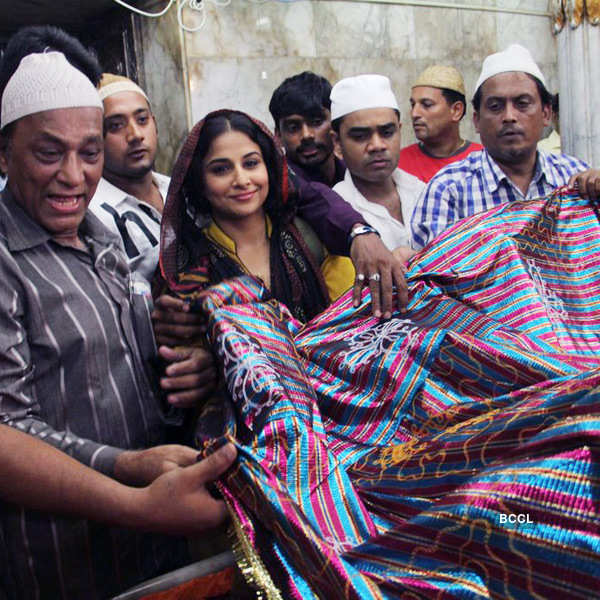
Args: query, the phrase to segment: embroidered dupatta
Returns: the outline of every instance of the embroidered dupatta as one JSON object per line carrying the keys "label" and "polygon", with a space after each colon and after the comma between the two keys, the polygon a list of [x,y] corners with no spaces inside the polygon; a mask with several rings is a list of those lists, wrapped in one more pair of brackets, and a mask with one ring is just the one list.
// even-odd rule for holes
{"label": "embroidered dupatta", "polygon": [[372,599],[437,598],[597,598],[600,557],[600,324],[600,225],[595,206],[574,195],[557,194],[549,198],[509,203],[457,223],[412,260],[407,276],[410,298],[406,312],[384,322],[373,319],[366,289],[362,306],[354,309],[349,293],[301,329],[282,306],[269,302],[264,289],[250,278],[234,279],[214,287],[198,300],[209,321],[208,337],[224,374],[226,393],[200,423],[199,437],[208,452],[219,444],[221,433],[238,445],[239,461],[219,484],[231,510],[248,577],[267,598]]}

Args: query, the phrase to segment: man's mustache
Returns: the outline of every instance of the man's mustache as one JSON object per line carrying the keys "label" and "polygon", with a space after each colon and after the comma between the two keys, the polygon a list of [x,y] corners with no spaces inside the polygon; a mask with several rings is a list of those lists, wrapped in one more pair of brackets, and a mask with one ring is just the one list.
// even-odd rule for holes
{"label": "man's mustache", "polygon": [[325,150],[326,148],[325,144],[313,142],[311,143],[304,143],[299,145],[297,149],[298,152],[301,152],[305,150],[315,150],[313,149],[321,150]]}
{"label": "man's mustache", "polygon": [[503,127],[502,127],[498,135],[500,137],[510,134],[518,134],[522,135],[524,132],[520,128],[516,128],[513,126],[505,126]]}

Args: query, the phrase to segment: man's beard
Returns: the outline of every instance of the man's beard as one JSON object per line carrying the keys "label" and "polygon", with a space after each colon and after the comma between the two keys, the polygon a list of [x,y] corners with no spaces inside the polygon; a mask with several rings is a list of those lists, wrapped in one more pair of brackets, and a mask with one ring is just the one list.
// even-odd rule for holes
{"label": "man's beard", "polygon": [[121,167],[117,169],[111,169],[109,165],[105,165],[105,169],[110,173],[111,172],[125,179],[132,180],[138,180],[143,178],[148,172],[152,172],[154,169],[154,160],[151,164],[144,164],[137,167]]}
{"label": "man's beard", "polygon": [[497,162],[509,165],[517,165],[528,159],[531,155],[532,149],[523,147],[517,148],[512,148],[508,147],[508,148],[497,151],[492,154],[490,153]]}
{"label": "man's beard", "polygon": [[130,169],[125,176],[131,179],[140,179],[144,177],[148,172],[152,172],[154,169],[154,163],[140,167],[135,169]]}

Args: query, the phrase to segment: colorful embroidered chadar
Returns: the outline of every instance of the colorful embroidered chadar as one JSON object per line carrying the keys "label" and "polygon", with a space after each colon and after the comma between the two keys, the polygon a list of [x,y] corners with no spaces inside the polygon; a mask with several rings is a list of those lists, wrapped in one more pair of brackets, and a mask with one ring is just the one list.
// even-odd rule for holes
{"label": "colorful embroidered chadar", "polygon": [[374,599],[383,598],[600,598],[600,225],[595,206],[574,195],[558,193],[549,198],[511,203],[462,221],[440,236],[412,261],[407,275],[410,293],[409,309],[384,322],[372,319],[366,290],[364,303],[355,310],[348,294],[302,328],[284,307],[270,299],[258,281],[248,277],[222,283],[199,295],[194,305],[208,316],[208,339],[220,363],[224,379],[223,396],[207,405],[197,435],[208,453],[227,436],[239,449],[239,463],[218,485],[230,508],[246,573],[266,598]]}

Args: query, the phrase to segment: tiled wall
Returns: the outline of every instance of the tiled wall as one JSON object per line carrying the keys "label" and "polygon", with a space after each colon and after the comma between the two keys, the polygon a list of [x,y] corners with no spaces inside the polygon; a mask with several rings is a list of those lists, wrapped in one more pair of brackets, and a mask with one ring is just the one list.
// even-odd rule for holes
{"label": "tiled wall", "polygon": [[[174,93],[182,95],[170,81],[177,77],[183,83],[183,69],[178,73],[169,70],[178,67],[170,57],[178,51],[186,60],[189,96],[188,112],[193,123],[212,110],[225,107],[242,109],[273,125],[267,106],[273,89],[286,77],[309,69],[325,76],[333,83],[342,77],[368,72],[382,73],[390,77],[402,109],[404,145],[414,140],[410,124],[408,99],[411,84],[422,69],[434,63],[455,65],[464,75],[468,96],[478,76],[483,58],[513,42],[522,43],[529,48],[546,76],[551,91],[556,91],[558,83],[556,47],[549,17],[458,8],[438,8],[392,3],[299,0],[294,2],[234,0],[227,6],[216,6],[211,2],[204,2],[207,11],[205,24],[199,32],[175,35],[171,29],[177,28],[175,16],[155,24],[149,45],[161,46],[168,63],[168,84],[162,83],[163,66],[153,74],[146,71],[147,80],[158,77],[158,84],[151,88],[161,121],[160,110],[171,106]],[[446,0],[446,4],[493,7],[509,10],[547,11],[548,1],[542,0]],[[463,122],[463,134],[471,139],[479,140],[472,127],[470,110]],[[184,15],[187,26],[200,24],[200,15],[186,9]],[[164,40],[169,39],[176,45],[181,36],[183,45],[173,50]]]}

